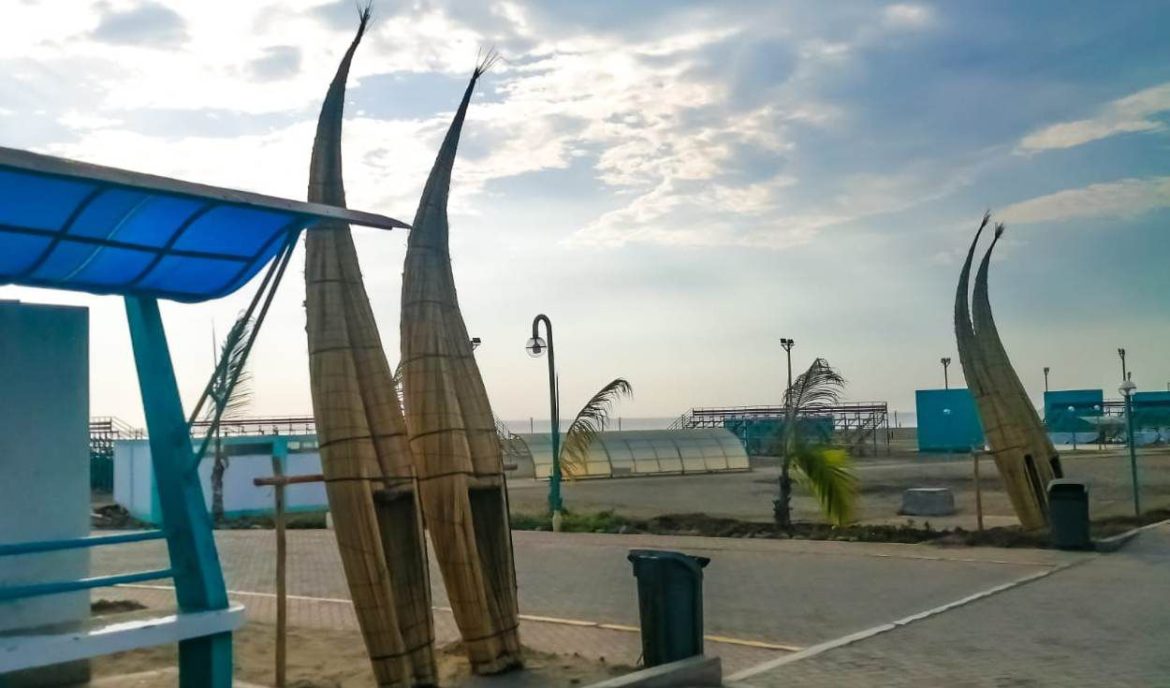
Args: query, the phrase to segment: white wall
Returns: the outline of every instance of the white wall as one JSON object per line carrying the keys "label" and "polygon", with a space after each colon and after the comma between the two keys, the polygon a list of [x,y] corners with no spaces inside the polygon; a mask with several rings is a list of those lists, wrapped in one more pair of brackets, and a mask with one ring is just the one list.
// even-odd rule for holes
{"label": "white wall", "polygon": [[[225,437],[225,444],[230,448],[247,447],[249,453],[230,456],[228,467],[224,475],[224,509],[228,517],[271,513],[273,506],[273,488],[253,486],[253,478],[272,476],[271,453],[260,453],[261,446],[271,442],[271,437]],[[115,444],[114,471],[114,499],[141,520],[157,524],[160,514],[152,514],[151,507],[155,492],[148,440],[122,440]],[[292,485],[286,491],[286,507],[289,511],[325,510],[328,506],[323,483]],[[319,474],[321,470],[319,454],[316,449],[297,451],[285,459],[284,470],[285,475]],[[213,465],[213,449],[209,447],[208,454],[201,463],[198,471],[206,505],[210,513],[212,497],[210,477]]]}
{"label": "white wall", "polygon": [[[24,304],[0,301],[0,430],[0,543],[54,540],[88,536],[90,507],[88,425],[89,412],[88,365],[88,312],[85,308]],[[0,586],[80,579],[89,576],[88,550],[75,550],[0,558]],[[82,619],[89,615],[88,591],[37,597],[0,604],[0,631]]]}

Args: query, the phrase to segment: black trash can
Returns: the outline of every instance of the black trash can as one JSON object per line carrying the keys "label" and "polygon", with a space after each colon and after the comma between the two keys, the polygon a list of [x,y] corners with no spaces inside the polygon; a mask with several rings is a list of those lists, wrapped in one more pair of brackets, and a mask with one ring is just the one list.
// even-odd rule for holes
{"label": "black trash can", "polygon": [[1085,483],[1068,479],[1058,479],[1049,482],[1048,491],[1051,541],[1054,547],[1067,550],[1092,549],[1092,544],[1089,529],[1088,487]]}
{"label": "black trash can", "polygon": [[703,654],[703,569],[709,562],[709,558],[692,556],[676,552],[652,550],[631,550],[628,554],[637,582],[644,666],[651,667]]}

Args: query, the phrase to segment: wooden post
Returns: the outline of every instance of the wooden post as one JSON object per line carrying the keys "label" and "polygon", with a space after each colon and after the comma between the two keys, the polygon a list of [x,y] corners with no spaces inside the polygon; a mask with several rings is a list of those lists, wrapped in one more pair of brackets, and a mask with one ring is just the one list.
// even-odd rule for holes
{"label": "wooden post", "polygon": [[286,558],[285,507],[284,492],[286,483],[283,479],[282,457],[275,451],[271,459],[274,478],[274,519],[276,536],[276,621],[275,672],[275,688],[284,688],[286,684],[286,633],[287,621]]}
{"label": "wooden post", "polygon": [[980,451],[976,450],[972,452],[974,474],[975,492],[976,504],[977,526],[978,531],[982,532],[984,529],[980,476],[979,463]]}

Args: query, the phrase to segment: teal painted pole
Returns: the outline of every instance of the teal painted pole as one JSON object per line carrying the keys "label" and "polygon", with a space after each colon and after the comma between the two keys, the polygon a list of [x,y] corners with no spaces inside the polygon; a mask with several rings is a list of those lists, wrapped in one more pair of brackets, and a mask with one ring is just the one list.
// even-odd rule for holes
{"label": "teal painted pole", "polygon": [[1136,455],[1134,432],[1132,398],[1130,394],[1126,394],[1125,399],[1127,422],[1127,435],[1130,457],[1133,498],[1135,516],[1140,516],[1141,511],[1140,506],[1140,491]]}
{"label": "teal painted pole", "polygon": [[[546,347],[548,355],[548,364],[552,453],[552,465],[548,500],[550,512],[554,517],[564,509],[561,494],[561,483],[562,477],[560,461],[559,404],[559,398],[555,364],[555,356],[551,320],[545,314],[539,314],[534,319],[532,327],[532,338],[539,341],[539,325],[543,322],[547,335]],[[542,351],[538,348],[533,350],[534,355],[539,355]]]}
{"label": "teal painted pole", "polygon": [[[126,296],[125,303],[149,437],[155,481],[179,607],[184,612],[208,611],[228,608],[228,597],[214,542],[211,519],[206,508],[197,472],[193,468],[193,454],[189,428],[183,410],[157,301],[152,298]],[[232,684],[232,655],[231,632],[179,641],[180,688],[230,688]]]}

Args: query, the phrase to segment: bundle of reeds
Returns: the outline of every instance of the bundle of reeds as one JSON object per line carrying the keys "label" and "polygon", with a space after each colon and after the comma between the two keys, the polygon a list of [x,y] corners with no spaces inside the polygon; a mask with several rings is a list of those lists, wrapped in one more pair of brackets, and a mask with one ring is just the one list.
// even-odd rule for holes
{"label": "bundle of reeds", "polygon": [[1024,463],[1025,481],[1032,494],[1031,505],[1036,512],[1034,521],[1038,527],[1047,523],[1047,504],[1046,485],[1054,478],[1052,461],[1057,454],[1043,425],[1008,357],[997,329],[990,305],[988,283],[990,258],[1005,228],[1002,223],[996,225],[994,237],[982,261],[976,277],[973,295],[973,326],[992,386],[997,391],[997,397],[1006,409],[1006,416],[1015,426],[1025,451]]}
{"label": "bundle of reeds", "polygon": [[[1032,441],[1018,418],[1018,413],[1005,391],[1002,372],[1004,367],[1012,369],[1006,355],[990,360],[980,339],[981,333],[973,326],[969,299],[971,266],[979,239],[990,220],[990,214],[985,214],[972,242],[961,271],[955,299],[954,316],[957,346],[961,365],[981,419],[987,443],[1013,508],[1024,527],[1031,529],[1044,526],[1047,522],[1045,504],[1038,500],[1034,479],[1029,471],[1026,458]],[[982,281],[986,285],[986,271]]]}
{"label": "bundle of reeds", "polygon": [[407,423],[426,521],[457,625],[474,672],[482,674],[497,673],[521,665],[515,576],[503,475],[502,457],[490,405],[458,304],[448,245],[447,199],[460,133],[476,82],[496,58],[491,54],[476,67],[426,183],[409,239],[404,271],[401,305],[402,359]]}
{"label": "bundle of reeds", "polygon": [[[312,394],[322,465],[339,550],[361,630],[379,686],[434,685],[437,681],[429,580],[421,514],[406,430],[391,369],[385,355],[366,292],[349,227],[341,222],[318,225],[306,238],[306,308]],[[345,206],[341,159],[341,133],[345,85],[351,61],[369,20],[368,7],[362,14],[358,32],[340,64],[321,110],[310,170],[309,201]]]}

